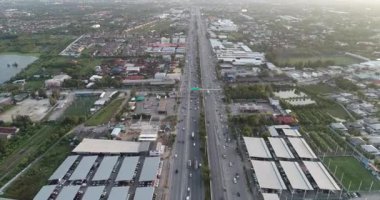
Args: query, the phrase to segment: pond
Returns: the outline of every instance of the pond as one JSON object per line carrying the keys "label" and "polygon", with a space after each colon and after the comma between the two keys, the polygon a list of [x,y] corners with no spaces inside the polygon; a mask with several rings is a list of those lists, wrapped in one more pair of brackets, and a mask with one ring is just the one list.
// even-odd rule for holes
{"label": "pond", "polygon": [[0,54],[0,84],[1,84],[9,80],[23,69],[33,62],[38,59],[38,57],[30,55],[16,54]]}

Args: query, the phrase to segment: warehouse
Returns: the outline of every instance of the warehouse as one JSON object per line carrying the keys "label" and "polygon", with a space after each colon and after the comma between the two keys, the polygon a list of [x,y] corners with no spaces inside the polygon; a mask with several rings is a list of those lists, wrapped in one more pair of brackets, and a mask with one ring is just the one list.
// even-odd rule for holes
{"label": "warehouse", "polygon": [[280,129],[283,131],[284,135],[288,136],[289,137],[301,137],[301,135],[298,130],[294,129]]}
{"label": "warehouse", "polygon": [[133,179],[135,175],[135,171],[137,167],[139,161],[139,157],[125,157],[119,170],[119,172],[115,180],[116,181],[120,181],[129,182]]}
{"label": "warehouse", "polygon": [[293,159],[294,157],[288,146],[283,138],[278,138],[268,137],[269,141],[275,153],[276,157],[281,158],[289,159]]}
{"label": "warehouse", "polygon": [[284,129],[288,129],[292,128],[288,125],[275,125],[271,126],[268,126],[267,128],[269,132],[272,137],[276,137],[280,136],[280,132],[279,134],[278,130]]}
{"label": "warehouse", "polygon": [[49,199],[49,198],[55,189],[57,185],[46,185],[45,187],[44,185],[33,199],[34,200],[45,200]]}
{"label": "warehouse", "polygon": [[167,114],[167,109],[166,111],[167,104],[167,100],[163,98],[161,99],[160,100],[158,108],[158,113],[161,114]]}
{"label": "warehouse", "polygon": [[243,137],[246,148],[248,152],[249,157],[252,158],[272,158],[272,157],[263,138],[244,137]]}
{"label": "warehouse", "polygon": [[91,186],[87,188],[85,192],[83,198],[82,196],[82,200],[91,200],[100,199],[102,195],[105,188],[105,186]]}
{"label": "warehouse", "polygon": [[113,170],[115,165],[117,162],[119,158],[118,156],[105,156],[102,161],[95,174],[93,178],[92,177],[92,181],[104,181],[108,180]]}
{"label": "warehouse", "polygon": [[284,161],[280,161],[281,166],[283,169],[289,181],[292,188],[292,189],[297,190],[313,190],[313,188],[312,186],[303,172],[300,166],[297,162]]}
{"label": "warehouse", "polygon": [[304,161],[304,163],[308,171],[315,181],[320,190],[328,190],[335,191],[340,190],[340,188],[333,178],[326,169],[321,162]]}
{"label": "warehouse", "polygon": [[134,195],[134,200],[152,200],[154,196],[154,187],[140,187],[136,188],[135,197]]}
{"label": "warehouse", "polygon": [[288,138],[293,147],[300,158],[307,159],[316,159],[317,157],[310,147],[303,138]]}
{"label": "warehouse", "polygon": [[135,142],[115,140],[90,139],[86,138],[73,150],[73,153],[82,154],[98,154],[102,153],[107,154],[121,154],[134,155],[138,155],[142,153],[148,153],[150,143],[148,142]]}
{"label": "warehouse", "polygon": [[257,177],[260,188],[264,189],[275,190],[286,190],[286,187],[284,181],[283,181],[274,161],[267,161],[251,160],[252,165],[255,172],[256,177]]}
{"label": "warehouse", "polygon": [[143,184],[148,185],[152,184],[157,178],[160,162],[160,158],[158,157],[146,157],[144,163],[142,170],[140,175],[139,182]]}
{"label": "warehouse", "polygon": [[61,191],[58,195],[56,199],[57,200],[70,200],[74,199],[78,192],[81,186],[77,185],[73,186],[75,185],[70,185],[68,186],[64,186]]}
{"label": "warehouse", "polygon": [[78,165],[73,173],[70,177],[69,180],[85,180],[87,176],[95,162],[98,157],[99,156],[84,156]]}
{"label": "warehouse", "polygon": [[66,158],[64,162],[60,165],[50,177],[48,180],[50,181],[55,180],[60,181],[66,174],[72,166],[79,156],[78,155],[74,155]]}
{"label": "warehouse", "polygon": [[127,200],[129,197],[128,193],[129,191],[129,187],[123,186],[121,187],[114,187],[112,188],[108,198],[108,200]]}

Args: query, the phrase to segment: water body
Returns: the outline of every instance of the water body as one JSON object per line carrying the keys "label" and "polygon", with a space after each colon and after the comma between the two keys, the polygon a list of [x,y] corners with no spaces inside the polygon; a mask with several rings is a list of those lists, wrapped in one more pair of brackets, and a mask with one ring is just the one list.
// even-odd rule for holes
{"label": "water body", "polygon": [[[15,54],[0,54],[0,84],[1,84],[9,80],[23,69],[33,62],[38,59],[38,57],[29,55]],[[16,66],[15,62],[16,64],[17,62],[17,68]]]}

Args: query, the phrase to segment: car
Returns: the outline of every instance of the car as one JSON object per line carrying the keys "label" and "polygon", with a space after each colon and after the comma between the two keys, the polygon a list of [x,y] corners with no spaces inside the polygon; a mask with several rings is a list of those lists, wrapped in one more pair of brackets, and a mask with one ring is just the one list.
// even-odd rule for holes
{"label": "car", "polygon": [[240,197],[240,193],[238,192],[237,191],[237,196]]}
{"label": "car", "polygon": [[178,155],[176,154],[174,156],[176,159]]}
{"label": "car", "polygon": [[191,178],[192,177],[192,173],[189,173],[189,177]]}
{"label": "car", "polygon": [[193,145],[195,148],[196,145],[194,141]]}
{"label": "car", "polygon": [[233,183],[236,184],[237,182],[237,180],[235,176],[233,179]]}
{"label": "car", "polygon": [[229,166],[232,167],[232,162],[229,162]]}

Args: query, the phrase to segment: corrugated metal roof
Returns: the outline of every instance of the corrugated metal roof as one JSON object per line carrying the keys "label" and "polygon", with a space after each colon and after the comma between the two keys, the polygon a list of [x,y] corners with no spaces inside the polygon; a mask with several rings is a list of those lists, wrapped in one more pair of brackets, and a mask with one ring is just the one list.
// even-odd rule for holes
{"label": "corrugated metal roof", "polygon": [[93,178],[92,179],[93,181],[108,180],[113,170],[115,165],[117,162],[119,157],[117,156],[105,156],[102,161],[95,174]]}
{"label": "corrugated metal roof", "polygon": [[140,176],[139,181],[152,181],[156,179],[157,177],[157,173],[159,166],[160,162],[160,158],[158,157],[146,157],[144,163]]}
{"label": "corrugated metal roof", "polygon": [[88,174],[90,170],[94,164],[98,156],[84,156],[70,177],[69,180],[84,180]]}
{"label": "corrugated metal roof", "polygon": [[151,200],[153,199],[154,191],[154,187],[138,187],[137,189],[136,187],[135,197],[134,195],[134,200]]}
{"label": "corrugated metal roof", "polygon": [[49,180],[51,180],[62,179],[69,170],[70,168],[74,163],[79,156],[77,155],[73,155],[68,157],[67,157],[64,162],[60,165],[50,177]]}
{"label": "corrugated metal roof", "polygon": [[125,157],[121,166],[118,174],[115,180],[118,181],[129,181],[133,178],[135,170],[137,166],[138,160],[139,162],[139,157]]}

